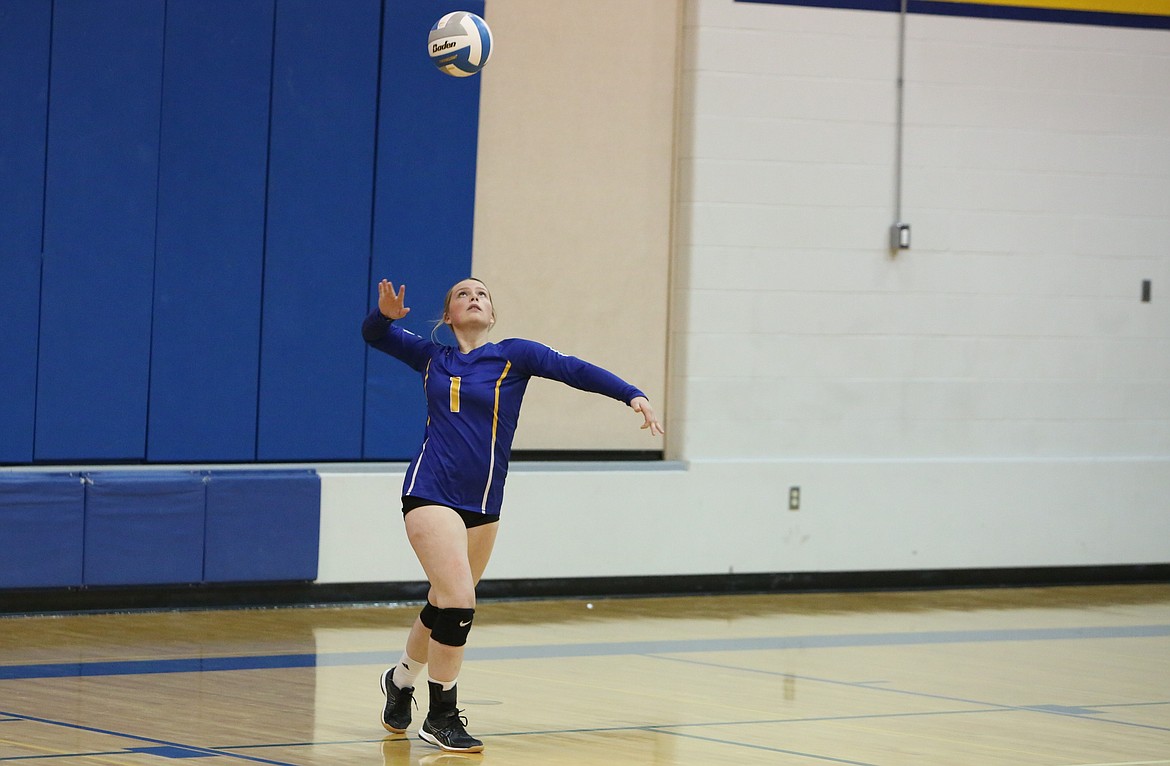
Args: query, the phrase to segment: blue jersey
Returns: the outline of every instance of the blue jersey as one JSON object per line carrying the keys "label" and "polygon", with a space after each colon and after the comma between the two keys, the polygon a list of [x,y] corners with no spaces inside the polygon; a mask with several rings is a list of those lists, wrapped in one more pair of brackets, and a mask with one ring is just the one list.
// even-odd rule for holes
{"label": "blue jersey", "polygon": [[487,344],[464,354],[457,348],[437,343],[396,326],[376,309],[363,322],[363,337],[371,346],[402,361],[422,375],[427,404],[428,419],[422,444],[408,468],[401,494],[424,498],[461,510],[496,515],[500,513],[512,442],[528,380],[533,376],[557,380],[582,390],[604,394],[627,404],[644,393],[604,369],[529,340],[509,339]]}

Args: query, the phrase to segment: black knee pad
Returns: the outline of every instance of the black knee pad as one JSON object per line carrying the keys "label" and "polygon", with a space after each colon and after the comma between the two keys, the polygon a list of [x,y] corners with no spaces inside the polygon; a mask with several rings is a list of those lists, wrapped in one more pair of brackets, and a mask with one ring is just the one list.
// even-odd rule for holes
{"label": "black knee pad", "polygon": [[475,609],[449,608],[437,610],[437,614],[431,636],[437,642],[448,646],[459,647],[465,645],[470,631],[474,616]]}
{"label": "black knee pad", "polygon": [[428,629],[433,630],[437,616],[440,610],[432,604],[428,600],[420,612],[419,617],[422,624]]}

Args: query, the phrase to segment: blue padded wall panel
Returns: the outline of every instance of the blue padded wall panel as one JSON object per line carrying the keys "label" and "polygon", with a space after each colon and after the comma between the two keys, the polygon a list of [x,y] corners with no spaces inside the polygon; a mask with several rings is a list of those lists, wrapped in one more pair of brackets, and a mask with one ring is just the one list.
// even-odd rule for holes
{"label": "blue padded wall panel", "polygon": [[142,459],[145,455],[146,413],[156,203],[159,106],[162,63],[163,0],[56,0],[54,7],[45,204],[44,257],[34,458],[45,461],[68,460]]}
{"label": "blue padded wall panel", "polygon": [[0,231],[0,395],[0,463],[29,463],[33,457],[33,444],[38,332],[46,120],[48,97],[48,71],[51,0],[26,0],[0,4]]}
{"label": "blue padded wall panel", "polygon": [[0,4],[0,137],[0,180],[0,259],[17,254],[39,254],[41,245],[46,116],[48,101],[48,74],[51,8],[51,0],[24,0]]}
{"label": "blue padded wall panel", "polygon": [[204,579],[209,582],[227,582],[313,580],[317,577],[320,519],[320,479],[312,470],[290,471],[212,471],[208,479]]}
{"label": "blue padded wall panel", "polygon": [[51,587],[69,587],[82,585],[84,489],[80,475],[58,474],[22,474],[0,473],[0,588]]}
{"label": "blue padded wall panel", "polygon": [[[431,331],[428,321],[440,317],[443,297],[452,284],[471,275],[476,159],[481,75],[459,79],[440,73],[419,50],[432,24],[443,14],[457,9],[483,14],[485,4],[479,0],[458,3],[414,0],[387,0],[383,29],[383,57],[374,224],[373,281],[389,277],[396,285],[405,282],[412,313],[402,325],[425,336]],[[370,351],[368,361],[364,458],[408,460],[421,442],[426,413],[420,378],[409,368],[381,353]],[[376,306],[376,289],[368,285],[369,308]],[[360,325],[360,316],[353,322],[356,334]]]}
{"label": "blue padded wall panel", "polygon": [[84,577],[85,585],[124,585],[196,583],[202,581],[206,495],[204,477],[193,472],[153,471],[102,472],[87,474]]}
{"label": "blue padded wall panel", "polygon": [[151,462],[255,460],[257,393],[259,368],[265,196],[274,0],[170,0],[167,7],[165,61],[162,101],[157,250],[154,300],[147,457]]}
{"label": "blue padded wall panel", "polygon": [[366,310],[372,206],[380,8],[379,0],[329,4],[313,0],[284,0],[277,8],[263,320],[263,355],[260,379],[258,458],[262,460],[360,459],[361,455],[365,353],[355,328]]}

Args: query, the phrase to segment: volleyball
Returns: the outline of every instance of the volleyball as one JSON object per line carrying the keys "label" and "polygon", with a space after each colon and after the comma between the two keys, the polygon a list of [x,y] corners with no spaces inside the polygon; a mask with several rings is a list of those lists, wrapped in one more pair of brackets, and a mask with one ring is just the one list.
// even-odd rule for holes
{"label": "volleyball", "polygon": [[473,75],[480,71],[487,62],[492,52],[492,34],[486,22],[478,15],[465,11],[456,11],[442,16],[431,29],[428,40],[428,50],[432,63],[442,72],[450,76],[463,77]]}

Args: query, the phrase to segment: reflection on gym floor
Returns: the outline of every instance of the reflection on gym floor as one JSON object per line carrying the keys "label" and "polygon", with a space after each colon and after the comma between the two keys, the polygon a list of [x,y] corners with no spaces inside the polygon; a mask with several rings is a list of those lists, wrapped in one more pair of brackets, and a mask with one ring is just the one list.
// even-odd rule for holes
{"label": "reflection on gym floor", "polygon": [[202,764],[320,764],[570,766],[635,764],[713,766],[740,764],[899,766],[1170,766],[1170,584],[1058,588],[803,594],[481,603],[459,687],[469,730],[487,744],[482,755],[445,754],[415,736],[427,703],[424,689],[409,734],[387,736],[380,724],[379,673],[396,661],[418,604],[0,618],[0,761],[58,764],[162,764],[168,759],[198,758]]}

